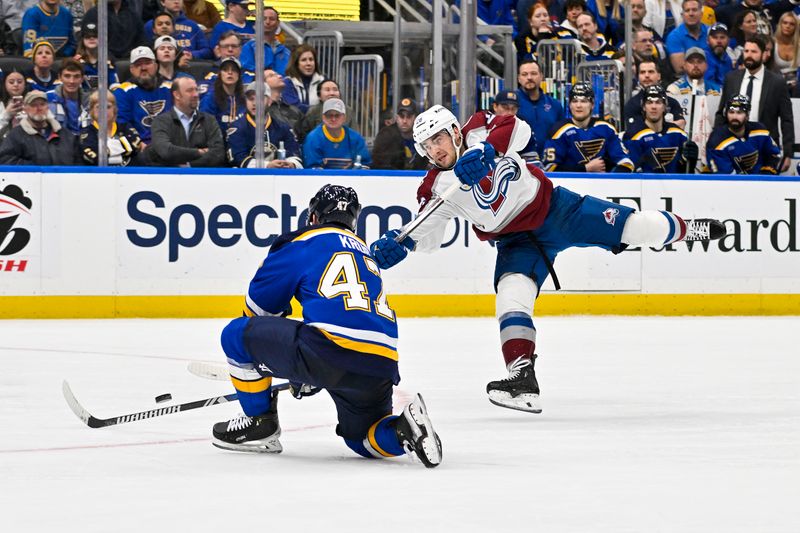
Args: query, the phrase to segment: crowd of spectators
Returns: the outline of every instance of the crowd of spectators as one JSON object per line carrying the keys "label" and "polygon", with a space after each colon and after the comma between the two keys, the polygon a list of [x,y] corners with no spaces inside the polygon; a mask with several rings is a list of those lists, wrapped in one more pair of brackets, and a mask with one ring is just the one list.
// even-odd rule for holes
{"label": "crowd of spectators", "polygon": [[[518,58],[518,89],[497,94],[489,112],[517,115],[531,125],[534,134],[525,158],[553,169],[670,171],[729,168],[709,160],[689,165],[697,149],[685,133],[688,95],[720,96],[722,101],[714,121],[724,143],[765,130],[782,155],[778,162],[758,166],[763,170],[785,171],[795,142],[789,94],[798,90],[797,77],[800,54],[800,10],[797,0],[706,0],[549,0],[493,0],[478,3],[479,17],[489,24],[513,24]],[[337,80],[323,76],[315,49],[308,45],[288,46],[281,31],[279,11],[265,6],[262,28],[253,28],[247,0],[224,0],[224,15],[206,0],[108,0],[109,60],[106,66],[109,82],[107,147],[109,164],[208,167],[250,167],[255,165],[256,138],[263,139],[265,159],[269,168],[362,168],[423,169],[428,163],[415,152],[411,133],[414,116],[421,110],[412,98],[399,98],[396,116],[388,116],[370,151],[364,136],[353,128],[354,102],[343,101]],[[0,53],[28,58],[28,68],[3,72],[0,87],[0,164],[97,164],[99,123],[97,8],[92,0],[3,0],[0,5]],[[580,44],[584,61],[621,60],[630,53],[635,64],[636,88],[618,125],[584,112],[596,96],[582,89],[569,97],[566,107],[543,91],[543,78],[535,47],[542,39],[573,39]],[[265,132],[256,135],[256,112],[255,31],[264,33]],[[679,144],[671,161],[654,158],[649,150],[666,139]],[[633,43],[624,43],[624,9],[631,9]],[[748,115],[741,128],[728,121],[746,107]],[[709,159],[726,147],[706,146]],[[570,145],[578,136],[589,151]],[[768,142],[750,143],[771,152]],[[605,139],[598,151],[594,137]],[[738,94],[749,102],[732,102]]]}

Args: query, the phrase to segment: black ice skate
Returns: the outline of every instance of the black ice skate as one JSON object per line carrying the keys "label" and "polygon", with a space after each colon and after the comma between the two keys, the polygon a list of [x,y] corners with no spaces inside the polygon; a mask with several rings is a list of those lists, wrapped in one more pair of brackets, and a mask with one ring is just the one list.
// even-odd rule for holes
{"label": "black ice skate", "polygon": [[541,413],[542,409],[539,400],[539,388],[534,369],[534,363],[536,357],[535,353],[531,359],[519,357],[510,365],[508,378],[487,383],[487,391],[490,402],[499,406],[534,413]]}
{"label": "black ice skate", "polygon": [[395,430],[401,445],[409,454],[415,454],[427,468],[433,468],[439,465],[442,459],[442,449],[441,442],[433,427],[428,415],[427,409],[421,395],[417,394],[412,402],[405,407],[402,414],[396,419]]}
{"label": "black ice skate", "polygon": [[277,391],[273,391],[269,411],[262,415],[250,417],[243,414],[229,421],[217,423],[213,427],[213,445],[219,448],[237,451],[265,453],[279,453],[283,450],[279,439],[281,432],[277,410]]}
{"label": "black ice skate", "polygon": [[699,219],[685,220],[687,226],[686,235],[683,240],[688,241],[703,241],[720,239],[726,235],[726,229],[723,223],[717,220],[704,218]]}

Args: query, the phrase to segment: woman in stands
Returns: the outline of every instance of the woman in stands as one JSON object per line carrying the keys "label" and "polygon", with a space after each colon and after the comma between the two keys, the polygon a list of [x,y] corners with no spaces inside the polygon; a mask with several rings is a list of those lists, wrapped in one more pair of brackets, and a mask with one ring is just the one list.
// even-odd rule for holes
{"label": "woman in stands", "polygon": [[27,72],[26,79],[30,90],[38,90],[46,92],[54,88],[57,83],[58,79],[57,73],[52,69],[55,57],[55,50],[52,44],[48,41],[43,39],[36,42],[32,49],[32,56],[33,65],[32,69]]}
{"label": "woman in stands", "polygon": [[320,74],[316,50],[309,45],[304,44],[295,48],[290,58],[289,64],[286,71],[286,76],[293,84],[297,92],[300,102],[298,106],[304,113],[319,102],[317,87],[325,78]]}
{"label": "woman in stands", "polygon": [[[84,79],[83,90],[88,92],[97,89],[98,83],[98,31],[95,23],[84,21],[81,28],[76,53],[74,59],[82,64],[84,68]],[[109,59],[108,64],[107,78],[109,89],[112,90],[119,84],[119,81],[114,64]]]}
{"label": "woman in stands", "polygon": [[780,18],[776,27],[774,37],[774,52],[773,50],[774,63],[784,77],[791,92],[795,88],[797,81],[798,60],[800,59],[800,26],[794,12],[786,12]]}
{"label": "woman in stands", "polygon": [[[109,90],[107,106],[107,119],[108,137],[107,142],[108,166],[132,166],[144,164],[143,155],[141,151],[141,141],[136,129],[128,124],[117,122],[117,106],[115,96]],[[90,165],[98,165],[99,102],[99,91],[95,90],[89,97],[89,112],[92,122],[81,129],[81,150],[84,162]]]}
{"label": "woman in stands", "polygon": [[27,85],[24,76],[15,70],[6,75],[0,87],[0,140],[4,139],[9,130],[17,125],[22,116],[23,108],[23,97],[27,90]]}
{"label": "woman in stands", "polygon": [[246,113],[246,104],[241,76],[241,63],[234,57],[227,57],[221,61],[218,74],[211,88],[202,98],[200,105],[200,111],[212,114],[216,118],[224,138],[229,126]]}
{"label": "woman in stands", "polygon": [[756,12],[746,9],[739,12],[735,19],[734,26],[731,31],[731,38],[728,46],[733,50],[734,54],[735,64],[740,65],[742,61],[743,48],[746,38],[750,37],[756,34],[758,26]]}
{"label": "woman in stands", "polygon": [[530,27],[529,31],[517,37],[516,42],[518,62],[534,59],[535,61],[536,47],[539,41],[546,39],[568,39],[577,37],[571,31],[561,27],[551,21],[547,6],[543,3],[537,2],[530,7],[528,11],[528,18]]}

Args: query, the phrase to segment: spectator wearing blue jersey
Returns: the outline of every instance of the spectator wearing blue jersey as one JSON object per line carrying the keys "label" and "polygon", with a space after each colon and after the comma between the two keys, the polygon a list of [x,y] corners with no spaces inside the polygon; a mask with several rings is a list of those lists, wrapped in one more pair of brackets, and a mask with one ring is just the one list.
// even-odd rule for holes
{"label": "spectator wearing blue jersey", "polygon": [[57,77],[52,68],[55,58],[55,51],[53,46],[48,40],[41,40],[34,44],[32,51],[33,68],[26,73],[26,80],[30,89],[46,92],[54,88],[58,82]]}
{"label": "spectator wearing blue jersey", "polygon": [[319,65],[315,48],[306,44],[302,44],[295,48],[292,54],[286,73],[287,78],[292,84],[297,93],[299,100],[298,106],[304,112],[316,105],[320,102],[318,87],[325,79],[319,70]]}
{"label": "spectator wearing blue jersey", "polygon": [[153,51],[147,47],[138,47],[131,52],[130,59],[130,79],[119,86],[114,92],[119,110],[119,121],[135,126],[144,144],[150,144],[152,123],[155,117],[170,110],[172,105],[169,83],[161,83],[157,76],[157,65]]}
{"label": "spectator wearing blue jersey", "polygon": [[75,52],[75,39],[73,29],[73,17],[69,11],[60,6],[60,0],[41,0],[37,5],[32,7],[25,12],[22,23],[24,57],[32,57],[34,44],[42,39],[46,39],[53,45],[54,49],[59,56],[66,57],[72,56]]}
{"label": "spectator wearing blue jersey", "polygon": [[[319,103],[309,109],[303,117],[295,125],[295,132],[300,142],[303,142],[306,136],[315,128],[322,123],[323,106],[325,101],[332,98],[341,98],[340,90],[337,83],[334,80],[326,79],[317,85],[317,92],[319,99]],[[349,117],[354,113],[346,106],[347,109],[345,125],[348,125],[350,121]],[[287,84],[288,88],[292,84]]]}
{"label": "spectator wearing blue jersey", "polygon": [[366,167],[371,166],[371,157],[364,138],[356,131],[344,125],[346,118],[346,108],[344,102],[338,98],[332,98],[325,101],[322,108],[322,124],[309,133],[304,142],[303,149],[303,158],[306,168],[343,169]]}
{"label": "spectator wearing blue jersey", "polygon": [[263,136],[257,136],[256,131],[256,109],[257,105],[256,82],[251,82],[246,88],[245,92],[247,113],[228,128],[227,138],[229,163],[236,167],[251,168],[256,166],[255,146],[257,137],[262,137],[264,146],[264,158],[267,168],[303,168],[300,147],[289,124],[273,118],[267,111],[270,105],[271,96],[270,87],[264,83],[264,98],[265,120]]}
{"label": "spectator wearing blue jersey", "polygon": [[60,125],[77,136],[81,131],[83,115],[88,112],[88,94],[82,90],[83,80],[83,66],[73,59],[69,58],[62,62],[59,73],[59,84],[53,89],[47,92],[48,101],[51,112]]}
{"label": "spectator wearing blue jersey", "polygon": [[[164,10],[169,12],[173,16],[174,22],[174,31],[172,35],[184,51],[188,51],[191,55],[191,59],[212,59],[212,51],[201,27],[194,21],[185,16],[182,10],[182,0],[161,0]],[[153,29],[153,21],[150,21],[145,24],[144,29],[145,35],[152,40],[155,36]]]}
{"label": "spectator wearing blue jersey", "polygon": [[554,125],[565,118],[563,106],[555,99],[541,90],[542,76],[541,69],[537,62],[530,60],[520,63],[518,67],[518,80],[519,87],[516,92],[518,96],[519,108],[516,115],[530,126],[536,140],[536,150],[540,157],[543,155],[545,141],[550,137],[550,133]]}
{"label": "spectator wearing blue jersey", "polygon": [[701,22],[702,16],[702,3],[698,0],[683,0],[681,4],[683,24],[679,25],[666,36],[666,47],[674,72],[678,77],[684,73],[685,52],[690,48],[695,47],[705,48],[707,45],[708,27]]}
{"label": "spectator wearing blue jersey", "polygon": [[[280,26],[280,20],[278,11],[274,8],[268,6],[263,9],[264,61],[264,69],[270,69],[285,75],[288,66],[291,54],[290,50],[278,40],[277,36]],[[254,71],[255,69],[255,40],[253,39],[246,43],[243,47],[240,60],[244,69]]]}
{"label": "spectator wearing blue jersey", "polygon": [[243,42],[248,41],[254,36],[254,28],[253,23],[247,20],[249,12],[248,6],[249,0],[226,0],[225,5],[226,15],[224,19],[215,25],[211,34],[209,41],[212,48],[216,47],[222,35],[229,31],[233,31],[238,34]]}
{"label": "spectator wearing blue jersey", "polygon": [[219,74],[215,78],[211,87],[201,98],[200,111],[208,113],[215,117],[224,137],[231,124],[243,116],[246,111],[243,81],[241,75],[241,65],[236,57],[227,57],[220,62]]}

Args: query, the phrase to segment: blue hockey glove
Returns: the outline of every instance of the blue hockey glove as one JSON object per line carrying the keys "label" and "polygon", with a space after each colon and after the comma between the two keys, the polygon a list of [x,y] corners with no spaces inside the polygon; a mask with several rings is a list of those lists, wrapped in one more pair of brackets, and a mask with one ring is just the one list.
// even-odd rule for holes
{"label": "blue hockey glove", "polygon": [[312,385],[295,382],[289,382],[289,390],[293,397],[297,399],[301,399],[308,396],[312,396],[316,394],[323,389],[316,387]]}
{"label": "blue hockey glove", "polygon": [[471,187],[478,183],[490,172],[496,167],[495,158],[496,153],[494,148],[490,143],[483,142],[469,149],[459,158],[454,167],[454,171],[459,180],[464,184]]}
{"label": "blue hockey glove", "polygon": [[370,251],[373,257],[381,269],[387,269],[397,264],[405,258],[409,251],[413,250],[416,244],[414,240],[407,236],[400,244],[394,240],[402,232],[396,229],[389,231],[376,241],[371,244]]}

